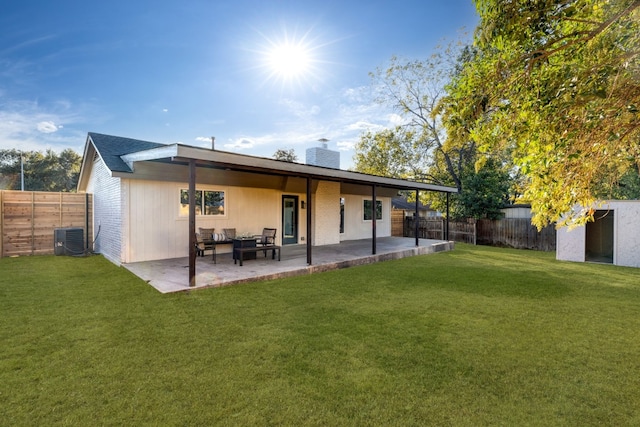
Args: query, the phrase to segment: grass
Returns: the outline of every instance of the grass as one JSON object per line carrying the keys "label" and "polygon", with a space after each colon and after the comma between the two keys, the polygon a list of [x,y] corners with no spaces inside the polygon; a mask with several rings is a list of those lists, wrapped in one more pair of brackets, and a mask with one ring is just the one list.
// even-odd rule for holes
{"label": "grass", "polygon": [[453,252],[411,258],[297,278],[163,296],[131,274],[101,258],[31,257],[0,259],[0,425],[570,425],[640,425],[640,270],[610,266],[556,262],[553,254],[459,245]]}

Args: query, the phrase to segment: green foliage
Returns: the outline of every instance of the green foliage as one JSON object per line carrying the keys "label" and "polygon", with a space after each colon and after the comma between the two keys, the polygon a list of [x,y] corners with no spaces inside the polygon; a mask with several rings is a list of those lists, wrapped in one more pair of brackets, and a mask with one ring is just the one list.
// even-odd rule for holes
{"label": "green foliage", "polygon": [[[451,206],[450,213],[455,219],[466,216],[494,218],[506,198],[504,188],[511,181],[506,173],[501,172],[505,167],[495,168],[501,162],[491,161],[487,167],[475,172],[476,152],[476,143],[466,131],[454,135],[441,125],[442,101],[444,94],[444,84],[450,76],[460,73],[465,63],[476,55],[472,47],[450,46],[445,51],[440,50],[425,61],[403,61],[396,57],[392,58],[388,67],[372,73],[374,84],[379,89],[378,100],[396,109],[406,121],[404,125],[374,133],[368,132],[362,135],[355,151],[355,169],[361,172],[430,182],[456,187],[460,193],[450,197]],[[444,212],[446,208],[446,197],[436,193],[426,193],[421,196],[423,201]],[[448,139],[456,139],[456,143],[449,143]]]}
{"label": "green foliage", "polygon": [[[444,94],[444,86],[452,71],[449,62],[458,57],[460,46],[450,46],[445,49],[436,51],[430,58],[423,61],[413,60],[403,60],[397,57],[392,57],[387,68],[377,70],[371,74],[374,86],[378,91],[378,102],[388,105],[397,111],[406,122],[403,126],[406,130],[404,135],[395,129],[396,138],[391,139],[384,135],[382,139],[399,143],[396,152],[410,150],[404,157],[413,162],[404,167],[415,168],[414,177],[438,183],[435,179],[440,169],[444,169],[456,188],[461,189],[460,173],[475,154],[475,145],[450,149],[445,148],[446,135],[436,108],[440,99]],[[402,138],[411,139],[402,144]],[[433,168],[438,169],[434,174]],[[395,157],[403,160],[399,155]]]}
{"label": "green foliage", "polygon": [[287,150],[283,149],[278,149],[274,154],[272,157],[277,160],[285,161],[290,162],[296,162],[298,159],[293,148]]}
{"label": "green foliage", "polygon": [[0,185],[1,189],[16,190],[21,190],[21,155],[24,169],[24,189],[28,191],[60,191],[64,192],[75,191],[82,161],[81,156],[70,149],[63,150],[59,155],[49,149],[44,153],[33,151],[21,152],[14,149],[6,150],[0,150]]}
{"label": "green foliage", "polygon": [[[460,192],[449,196],[449,216],[457,221],[466,218],[482,219],[480,218],[497,219],[502,217],[501,208],[511,200],[513,192],[514,179],[509,172],[509,168],[500,164],[496,159],[487,159],[477,170],[470,164],[461,174],[462,187]],[[423,193],[421,197],[422,201],[431,205],[431,207],[442,212],[446,211],[446,196],[439,193]],[[441,177],[446,181],[446,176]]]}
{"label": "green foliage", "polygon": [[465,218],[473,218],[478,219],[483,218],[494,219],[498,219],[503,216],[501,209],[509,200],[510,178],[508,172],[501,167],[495,160],[489,159],[479,170],[465,175],[464,178],[463,191],[459,194],[460,204],[462,208],[461,216]]}
{"label": "green foliage", "polygon": [[455,251],[267,282],[164,295],[126,271],[97,256],[83,258],[44,256],[0,259],[0,405],[3,425],[340,425],[637,425],[640,421],[640,340],[636,337],[640,326],[640,269],[554,261],[553,254],[456,244]]}
{"label": "green foliage", "polygon": [[393,129],[386,129],[376,133],[368,132],[363,134],[355,148],[354,163],[355,170],[364,173],[376,175],[409,179],[418,179],[425,175],[424,167],[427,161],[424,150],[421,149],[421,141],[413,131],[404,127],[397,127]]}
{"label": "green foliage", "polygon": [[535,224],[539,227],[555,221],[585,222],[590,216],[565,216],[574,205],[590,206],[596,199],[612,194],[610,190],[640,161],[640,49],[640,0],[605,1],[601,0],[532,1],[475,0],[481,21],[476,33],[476,53],[463,66],[447,88],[448,96],[442,104],[445,125],[452,145],[459,145],[467,135],[476,142],[483,153],[507,152],[512,156],[517,167],[527,178],[523,197],[532,204]]}

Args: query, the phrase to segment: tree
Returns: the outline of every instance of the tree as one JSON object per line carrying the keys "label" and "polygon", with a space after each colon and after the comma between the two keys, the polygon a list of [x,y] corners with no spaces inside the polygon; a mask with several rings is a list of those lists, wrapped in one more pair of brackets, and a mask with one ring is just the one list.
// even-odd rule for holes
{"label": "tree", "polygon": [[551,222],[583,223],[592,217],[589,211],[571,212],[574,205],[592,206],[597,199],[611,196],[624,176],[640,163],[640,10],[640,0],[543,0],[534,2],[527,0],[475,0],[481,20],[474,39],[478,51],[461,69],[447,87],[447,95],[440,104],[447,133],[452,136],[446,143],[453,146],[460,145],[468,134],[483,153],[510,153],[518,170],[527,177],[523,197],[531,203],[534,214],[533,222],[540,228]]}
{"label": "tree", "polygon": [[463,176],[463,186],[462,191],[459,195],[461,212],[457,216],[464,218],[472,218],[479,219],[483,218],[494,219],[500,219],[503,215],[501,209],[509,202],[510,178],[508,171],[494,159],[488,159],[478,171],[474,170],[468,173]]}
{"label": "tree", "polygon": [[292,148],[288,150],[282,149],[278,149],[274,154],[272,157],[277,160],[285,161],[290,162],[296,162],[298,159],[293,148]]}
{"label": "tree", "polygon": [[[444,93],[444,86],[452,71],[446,62],[458,55],[458,49],[454,46],[449,46],[446,50],[437,52],[425,61],[403,61],[395,56],[391,58],[389,66],[384,69],[379,68],[371,75],[374,85],[379,91],[377,101],[394,109],[407,121],[403,126],[412,137],[411,149],[416,159],[437,159],[442,162],[437,166],[445,169],[448,175],[447,184],[453,184],[460,192],[461,184],[460,173],[464,166],[475,153],[475,144],[468,146],[453,146],[449,150],[444,144],[446,137],[436,108]],[[436,183],[436,177],[429,174],[431,163],[425,163],[418,166],[422,171],[415,175]]]}
{"label": "tree", "polygon": [[421,149],[421,142],[413,130],[398,126],[394,129],[386,129],[376,133],[368,132],[362,134],[355,148],[354,163],[354,169],[360,172],[369,174],[407,179],[421,179],[425,174],[425,166],[428,160],[425,156],[425,151]]}
{"label": "tree", "polygon": [[[444,87],[447,81],[462,70],[462,65],[476,54],[472,47],[449,46],[446,50],[438,52],[425,61],[402,61],[396,57],[392,58],[388,67],[371,74],[375,85],[379,90],[377,100],[394,108],[406,121],[404,125],[374,133],[368,132],[362,135],[355,149],[355,169],[361,172],[418,180],[457,187],[459,193],[450,198],[450,213],[455,219],[468,215],[475,217],[493,217],[505,199],[505,192],[502,187],[493,185],[489,182],[494,173],[500,173],[508,189],[511,181],[508,172],[508,162],[493,161],[485,168],[476,170],[477,151],[475,142],[467,133],[451,134],[441,124],[442,100],[445,95]],[[423,193],[420,198],[442,212],[446,209],[446,197],[438,193]],[[465,180],[471,185],[471,191],[481,191],[478,197],[501,201],[500,206],[484,203],[475,207],[467,204],[478,201],[465,190]],[[489,169],[503,163],[507,165],[488,173]],[[457,138],[457,144],[446,143],[449,138]],[[491,190],[496,192],[489,197]]]}
{"label": "tree", "polygon": [[0,183],[4,189],[21,190],[21,155],[23,160],[25,190],[34,191],[75,191],[80,170],[82,157],[70,149],[63,150],[59,155],[49,149],[44,153],[36,151],[29,151],[21,152],[14,149],[9,150],[0,150]]}

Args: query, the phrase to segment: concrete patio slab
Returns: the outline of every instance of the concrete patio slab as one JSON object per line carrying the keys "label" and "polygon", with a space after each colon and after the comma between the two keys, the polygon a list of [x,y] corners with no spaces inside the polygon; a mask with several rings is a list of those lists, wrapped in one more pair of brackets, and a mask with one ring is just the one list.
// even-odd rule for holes
{"label": "concrete patio slab", "polygon": [[307,265],[306,252],[306,245],[288,245],[282,247],[281,261],[271,259],[270,251],[265,258],[260,251],[256,260],[246,260],[242,267],[234,263],[230,253],[218,254],[215,265],[210,254],[196,259],[196,287],[189,287],[188,257],[181,258],[123,264],[125,268],[148,283],[162,293],[167,293],[222,286],[309,274],[413,256],[453,250],[454,242],[436,240],[420,239],[416,248],[414,238],[384,237],[376,240],[376,254],[372,256],[372,247],[370,239],[343,242],[339,244],[313,247],[312,256],[312,265]]}

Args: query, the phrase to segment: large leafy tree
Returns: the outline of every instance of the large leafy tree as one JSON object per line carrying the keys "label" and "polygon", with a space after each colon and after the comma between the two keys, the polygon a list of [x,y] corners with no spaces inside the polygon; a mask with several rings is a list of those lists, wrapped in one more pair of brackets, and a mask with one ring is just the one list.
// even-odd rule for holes
{"label": "large leafy tree", "polygon": [[21,152],[14,149],[0,151],[0,186],[4,189],[21,190],[21,161],[24,174],[24,189],[31,191],[75,191],[81,164],[81,156],[71,149],[66,149],[58,154],[51,150],[45,152],[33,151],[27,151]]}
{"label": "large leafy tree", "polygon": [[532,204],[534,224],[540,227],[555,221],[581,223],[589,219],[592,212],[588,210],[571,212],[576,205],[590,207],[598,200],[619,194],[620,183],[636,170],[640,159],[640,0],[475,0],[481,20],[475,38],[476,53],[460,70],[447,87],[448,95],[440,104],[451,146],[459,146],[473,139],[483,153],[506,152],[512,156],[520,172],[526,176],[524,198]]}
{"label": "large leafy tree", "polygon": [[[424,61],[404,61],[394,56],[387,67],[372,73],[374,87],[378,88],[378,101],[391,107],[404,119],[405,123],[393,129],[386,129],[375,133],[369,132],[362,135],[355,149],[355,169],[362,172],[417,180],[453,186],[458,189],[458,194],[452,197],[450,214],[455,218],[467,216],[476,217],[496,217],[496,213],[506,200],[502,184],[510,184],[509,164],[498,160],[489,162],[484,169],[482,163],[476,166],[477,156],[476,142],[466,132],[456,136],[458,143],[449,145],[446,140],[451,137],[441,123],[441,102],[445,94],[445,85],[451,76],[461,72],[463,63],[469,60],[476,52],[470,47],[450,46],[439,51]],[[423,201],[442,211],[446,209],[446,198],[438,193],[425,193],[421,196]],[[475,191],[484,202],[473,206],[478,200],[471,195],[469,191]],[[495,186],[493,176],[500,176],[501,186]],[[465,189],[467,182],[470,189]]]}
{"label": "large leafy tree", "polygon": [[[377,101],[394,109],[405,121],[402,127],[404,132],[397,128],[394,132],[394,138],[390,138],[383,132],[382,139],[392,142],[402,143],[404,137],[404,147],[398,147],[399,150],[410,150],[408,169],[413,169],[414,178],[421,178],[442,184],[452,185],[460,190],[462,186],[461,177],[462,171],[475,154],[475,143],[471,140],[469,145],[460,145],[445,147],[446,135],[436,110],[439,102],[445,93],[444,87],[452,71],[451,62],[456,62],[460,49],[456,46],[450,46],[443,50],[439,50],[426,60],[404,60],[393,56],[386,68],[379,68],[371,74],[374,86],[379,91]],[[430,173],[432,167],[445,170],[446,182],[439,181],[443,175]]]}

